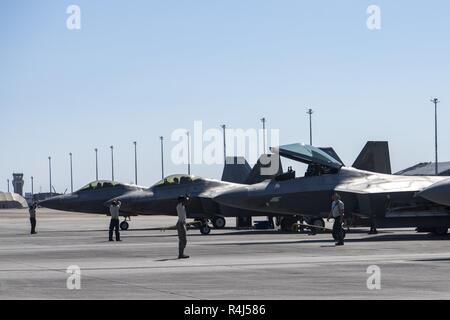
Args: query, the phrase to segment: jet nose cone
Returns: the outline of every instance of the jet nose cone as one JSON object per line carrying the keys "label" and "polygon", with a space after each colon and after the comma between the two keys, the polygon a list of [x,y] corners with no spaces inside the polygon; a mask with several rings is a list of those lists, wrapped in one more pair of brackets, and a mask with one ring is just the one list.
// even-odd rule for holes
{"label": "jet nose cone", "polygon": [[425,189],[416,195],[418,196],[435,203],[446,206],[450,206],[450,179],[446,179],[446,180],[436,183]]}
{"label": "jet nose cone", "polygon": [[241,187],[239,188],[230,190],[222,192],[222,193],[215,197],[214,196],[214,200],[220,204],[233,207],[244,207],[247,205],[248,195],[248,189],[245,187]]}
{"label": "jet nose cone", "polygon": [[49,198],[42,201],[39,201],[39,206],[51,209],[59,209],[61,204],[61,196],[54,196],[56,197]]}

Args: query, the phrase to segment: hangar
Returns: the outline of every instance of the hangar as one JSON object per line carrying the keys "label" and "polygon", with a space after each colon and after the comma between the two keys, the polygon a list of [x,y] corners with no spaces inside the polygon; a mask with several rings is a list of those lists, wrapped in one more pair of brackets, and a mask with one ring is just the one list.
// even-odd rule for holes
{"label": "hangar", "polygon": [[27,208],[28,206],[26,200],[20,195],[15,193],[1,192],[0,193],[0,209],[18,209]]}

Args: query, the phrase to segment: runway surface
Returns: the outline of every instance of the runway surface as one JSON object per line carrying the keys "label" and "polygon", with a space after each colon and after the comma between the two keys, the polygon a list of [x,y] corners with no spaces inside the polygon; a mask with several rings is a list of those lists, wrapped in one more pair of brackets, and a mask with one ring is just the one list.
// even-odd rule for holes
{"label": "runway surface", "polygon": [[[108,217],[75,213],[66,213],[39,208],[37,215],[37,235],[29,235],[28,211],[24,210],[0,210],[0,299],[263,299],[450,299],[450,237],[439,237],[416,233],[413,229],[383,230],[377,235],[367,235],[367,229],[355,230],[347,235],[345,247],[335,247],[329,234],[310,235],[257,230],[239,231],[233,229],[213,230],[209,236],[200,235],[198,230],[188,230],[188,246],[185,252],[192,257],[186,260],[176,260],[178,243],[176,231],[145,230],[175,224],[175,217],[135,217],[130,223],[130,230],[122,233],[123,242],[107,242]],[[68,290],[66,269],[73,265],[80,267],[81,290]],[[367,267],[377,265],[381,272],[381,290],[367,288]],[[227,219],[228,226],[234,225],[234,219]]]}

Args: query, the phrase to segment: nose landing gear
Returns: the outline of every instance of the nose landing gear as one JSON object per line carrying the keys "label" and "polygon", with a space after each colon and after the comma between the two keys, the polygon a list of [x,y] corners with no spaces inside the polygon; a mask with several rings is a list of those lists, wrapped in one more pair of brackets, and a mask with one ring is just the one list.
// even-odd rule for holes
{"label": "nose landing gear", "polygon": [[125,231],[129,229],[129,223],[127,222],[127,218],[130,222],[131,220],[131,218],[129,217],[125,217],[125,220],[120,223],[120,225],[119,225],[121,230]]}

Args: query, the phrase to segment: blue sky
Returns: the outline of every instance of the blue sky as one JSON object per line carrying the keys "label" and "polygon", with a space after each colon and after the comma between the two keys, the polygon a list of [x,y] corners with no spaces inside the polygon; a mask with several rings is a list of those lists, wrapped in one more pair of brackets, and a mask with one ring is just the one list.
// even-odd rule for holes
{"label": "blue sky", "polygon": [[[164,135],[168,141],[172,130],[179,128],[192,129],[194,120],[202,120],[205,127],[219,127],[222,122],[233,128],[260,128],[260,117],[266,116],[268,128],[280,129],[281,143],[306,142],[310,139],[306,108],[314,108],[314,145],[333,146],[347,165],[351,164],[367,140],[389,140],[393,170],[399,170],[421,161],[432,161],[434,157],[434,115],[430,97],[440,97],[440,160],[450,160],[449,136],[450,66],[450,4],[446,1],[413,2],[409,1],[256,1],[252,0],[136,1],[81,1],[41,1],[7,0],[0,3],[0,135],[0,190],[6,190],[6,180],[13,172],[24,172],[26,181],[25,190],[30,191],[29,176],[35,176],[35,191],[48,191],[47,156],[53,157],[53,184],[59,193],[69,187],[69,151],[74,154],[75,189],[95,178],[94,147],[99,148],[100,178],[110,178],[109,145],[115,145],[116,179],[125,182],[134,181],[133,140],[138,142],[140,184],[150,185],[160,178],[159,136]],[[66,28],[66,8],[72,4],[80,5],[82,30],[71,31]],[[381,8],[382,30],[372,31],[366,27],[367,7],[374,4]],[[196,165],[191,169],[194,174],[220,179],[221,166]],[[166,161],[166,173],[186,172],[185,166],[178,166]],[[166,150],[172,145],[167,141]]]}

